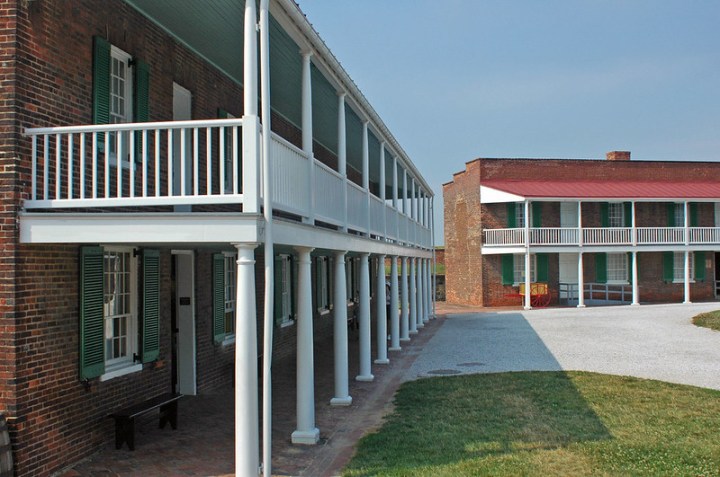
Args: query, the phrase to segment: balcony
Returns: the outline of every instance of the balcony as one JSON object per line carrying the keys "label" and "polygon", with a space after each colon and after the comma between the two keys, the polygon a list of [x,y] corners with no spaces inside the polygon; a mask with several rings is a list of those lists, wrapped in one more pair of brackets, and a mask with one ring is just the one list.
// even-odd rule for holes
{"label": "balcony", "polygon": [[526,244],[530,246],[644,246],[687,245],[720,245],[720,227],[647,227],[593,228],[529,228],[485,229],[483,247],[524,247],[526,243],[526,234],[530,233]]}
{"label": "balcony", "polygon": [[[23,205],[26,212],[51,211],[99,212],[109,210],[131,214],[140,212],[167,211],[179,206],[187,210],[196,205],[198,210],[232,210],[258,214],[264,196],[261,177],[262,167],[253,160],[245,159],[258,156],[247,145],[257,142],[250,135],[258,128],[244,127],[241,119],[163,122],[41,128],[25,130],[32,143],[31,190]],[[317,160],[310,160],[306,153],[273,132],[271,137],[272,203],[275,211],[307,223],[318,222],[402,244],[429,248],[433,245],[430,229]]]}

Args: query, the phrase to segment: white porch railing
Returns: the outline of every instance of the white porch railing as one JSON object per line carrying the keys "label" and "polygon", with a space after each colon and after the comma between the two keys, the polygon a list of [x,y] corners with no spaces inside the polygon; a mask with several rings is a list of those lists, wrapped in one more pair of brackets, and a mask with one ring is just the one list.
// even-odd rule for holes
{"label": "white porch railing", "polygon": [[[633,228],[529,228],[531,246],[548,246],[611,245],[682,245],[686,243],[686,232],[684,227],[639,227]],[[507,229],[484,229],[484,246],[525,246],[525,228],[509,228]],[[689,245],[705,245],[709,244],[720,245],[720,227],[688,227],[687,232]],[[582,233],[582,243],[578,240]]]}
{"label": "white porch railing", "polygon": [[[262,169],[260,161],[243,161],[243,132],[252,135],[250,127],[244,132],[242,119],[179,121],[39,128],[27,129],[26,134],[31,140],[31,183],[29,197],[24,202],[25,210],[112,207],[131,207],[187,205],[240,204],[260,203],[262,195],[260,175]],[[352,229],[412,245],[431,247],[431,231],[316,159],[310,168],[308,154],[273,132],[270,143],[272,164],[272,202],[275,209],[304,218],[311,217],[341,227],[346,225]]]}

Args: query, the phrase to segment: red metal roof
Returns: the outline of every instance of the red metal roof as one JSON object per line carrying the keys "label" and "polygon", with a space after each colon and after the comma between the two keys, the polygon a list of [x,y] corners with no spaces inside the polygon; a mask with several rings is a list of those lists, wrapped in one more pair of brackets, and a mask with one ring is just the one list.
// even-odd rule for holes
{"label": "red metal roof", "polygon": [[523,180],[519,181],[507,180],[490,180],[481,182],[482,186],[528,198],[561,198],[594,199],[720,199],[720,182],[626,181],[611,182],[607,181],[573,181]]}

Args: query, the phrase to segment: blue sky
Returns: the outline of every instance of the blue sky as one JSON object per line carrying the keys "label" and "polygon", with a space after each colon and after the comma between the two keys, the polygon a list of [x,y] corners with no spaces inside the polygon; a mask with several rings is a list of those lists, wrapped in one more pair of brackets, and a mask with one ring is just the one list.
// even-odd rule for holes
{"label": "blue sky", "polygon": [[436,196],[436,243],[442,244],[442,184],[451,180],[453,173],[464,169],[464,163],[478,157],[601,158],[610,150],[631,150],[633,160],[720,161],[720,1],[706,0],[299,0],[300,7],[431,185]]}

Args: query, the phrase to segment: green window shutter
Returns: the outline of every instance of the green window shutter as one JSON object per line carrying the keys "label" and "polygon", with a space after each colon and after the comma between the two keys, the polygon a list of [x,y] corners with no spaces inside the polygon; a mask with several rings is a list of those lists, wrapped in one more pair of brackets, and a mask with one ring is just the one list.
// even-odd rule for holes
{"label": "green window shutter", "polygon": [[282,257],[276,255],[274,259],[274,321],[277,327],[282,321]]}
{"label": "green window shutter", "polygon": [[80,379],[88,379],[100,376],[104,373],[104,276],[104,252],[102,247],[82,247],[80,261]]}
{"label": "green window shutter", "polygon": [[225,336],[225,270],[225,256],[221,253],[217,253],[212,255],[212,280],[213,288],[212,292],[213,300],[213,338],[215,343],[222,342]]}
{"label": "green window shutter", "polygon": [[516,216],[516,203],[506,203],[507,213],[507,224],[508,228],[516,228],[517,221]]}
{"label": "green window shutter", "polygon": [[143,249],[143,315],[142,336],[143,340],[142,345],[142,362],[147,363],[158,359],[160,351],[160,341],[159,337],[160,331],[160,318],[159,314],[160,290],[160,255],[158,250]]}
{"label": "green window shutter", "polygon": [[547,282],[549,275],[549,254],[541,253],[537,254],[536,261],[536,268],[537,266],[536,274],[536,278],[538,282]]}
{"label": "green window shutter", "polygon": [[502,285],[514,285],[514,259],[512,254],[503,254],[502,257]]}
{"label": "green window shutter", "polygon": [[672,282],[674,278],[674,252],[663,252],[663,278],[665,282]]}
{"label": "green window shutter", "polygon": [[668,227],[674,227],[676,226],[675,221],[675,204],[673,203],[668,203],[667,206],[667,217]]}
{"label": "green window shutter", "polygon": [[[147,122],[149,119],[149,92],[150,72],[148,64],[141,60],[137,59],[133,59],[134,69],[134,80],[133,113],[135,122]],[[139,131],[135,133],[135,163],[142,163],[142,143],[141,145],[142,135]]]}
{"label": "green window shutter", "polygon": [[627,227],[632,227],[632,203],[630,202],[625,202],[624,205],[624,226]]}
{"label": "green window shutter", "polygon": [[595,253],[595,263],[596,283],[607,283],[607,253]]}
{"label": "green window shutter", "polygon": [[694,252],[695,268],[695,281],[704,281],[706,272],[705,267],[705,252],[701,251],[697,251],[699,252]]}
{"label": "green window shutter", "polygon": [[689,203],[690,225],[690,227],[697,227],[699,226],[698,217],[698,204],[694,202],[693,203]]}
{"label": "green window shutter", "polygon": [[537,228],[542,227],[542,202],[532,202],[532,226]]}
{"label": "green window shutter", "polygon": [[609,227],[609,203],[605,202],[600,203],[601,226],[602,227]]}
{"label": "green window shutter", "polygon": [[111,44],[104,39],[97,36],[93,38],[94,42],[93,47],[93,124],[109,124],[110,88],[110,54]]}

